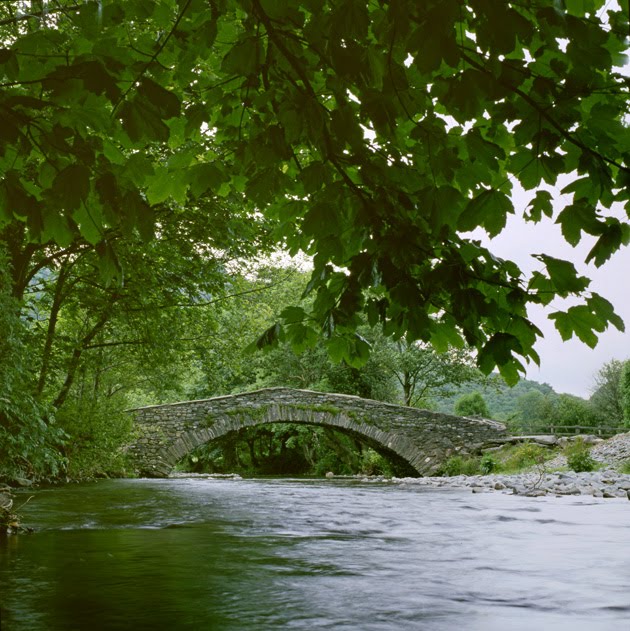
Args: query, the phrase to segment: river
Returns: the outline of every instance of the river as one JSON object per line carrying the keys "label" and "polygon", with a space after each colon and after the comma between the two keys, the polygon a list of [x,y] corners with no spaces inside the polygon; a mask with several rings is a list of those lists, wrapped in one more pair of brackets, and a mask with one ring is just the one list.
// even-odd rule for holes
{"label": "river", "polygon": [[112,480],[40,490],[18,497],[16,505],[31,495],[35,496],[20,509],[24,522],[36,528],[36,533],[0,539],[0,630],[53,631],[113,629],[218,630],[326,629],[368,631],[430,630],[501,631],[590,631],[630,629],[630,501],[579,497],[537,498],[345,480],[252,479],[248,480],[183,478],[160,480]]}

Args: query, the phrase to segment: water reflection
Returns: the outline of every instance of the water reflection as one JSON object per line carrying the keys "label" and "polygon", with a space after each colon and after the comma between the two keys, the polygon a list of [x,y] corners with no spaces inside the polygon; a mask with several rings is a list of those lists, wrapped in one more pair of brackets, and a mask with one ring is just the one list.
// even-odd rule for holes
{"label": "water reflection", "polygon": [[38,529],[36,535],[10,538],[0,545],[1,630],[124,629],[341,629],[372,630],[425,629],[572,629],[624,629],[630,615],[630,566],[629,501],[574,498],[526,498],[331,481],[181,479],[117,481],[42,491],[22,510],[27,522]]}

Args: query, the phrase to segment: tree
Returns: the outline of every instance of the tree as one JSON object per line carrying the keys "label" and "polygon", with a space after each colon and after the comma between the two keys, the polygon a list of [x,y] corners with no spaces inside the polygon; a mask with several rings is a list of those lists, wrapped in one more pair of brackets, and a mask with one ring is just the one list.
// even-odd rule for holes
{"label": "tree", "polygon": [[601,419],[589,401],[573,395],[565,394],[559,394],[557,400],[554,415],[554,426],[571,426],[576,425],[584,427],[595,427],[600,423]]}
{"label": "tree", "polygon": [[555,218],[566,240],[575,246],[586,233],[596,240],[586,259],[600,266],[629,239],[628,225],[610,210],[613,201],[628,204],[630,132],[624,123],[629,90],[626,78],[615,69],[623,64],[628,28],[628,8],[611,8],[605,0],[582,2],[493,3],[488,0],[368,1],[170,0],[152,3],[136,0],[33,2],[30,11],[22,11],[23,3],[1,3],[0,102],[3,123],[0,139],[0,239],[9,249],[12,293],[19,300],[29,283],[33,256],[51,260],[92,247],[99,253],[102,276],[121,284],[125,271],[118,252],[119,239],[137,235],[146,243],[160,235],[162,216],[177,217],[182,208],[223,205],[242,210],[244,218],[266,217],[278,245],[313,255],[314,269],[306,291],[316,296],[309,309],[287,313],[262,337],[265,343],[282,336],[299,346],[312,337],[305,329],[327,336],[330,356],[354,366],[367,359],[368,344],[355,334],[362,313],[396,339],[420,340],[442,350],[467,344],[477,349],[479,367],[488,374],[496,365],[511,383],[524,369],[522,361],[539,361],[534,346],[541,333],[526,316],[529,304],[549,304],[554,297],[582,296],[583,302],[550,314],[564,340],[576,336],[592,347],[605,326],[624,327],[608,301],[588,290],[589,280],[577,274],[573,264],[543,253],[536,255],[541,267],[528,279],[513,262],[496,258],[467,232],[479,227],[494,237],[514,210],[510,197],[513,179],[533,194],[525,217],[532,222],[553,214],[551,187],[562,177],[572,201]]}
{"label": "tree", "polygon": [[462,416],[469,416],[487,418],[491,416],[484,398],[479,391],[475,391],[459,397],[455,405],[455,413]]}
{"label": "tree", "polygon": [[447,397],[459,386],[465,383],[480,382],[482,375],[474,367],[474,361],[469,351],[457,349],[450,349],[442,353],[438,353],[428,345],[415,342],[408,342],[405,337],[394,342],[381,338],[379,343],[382,347],[383,363],[386,369],[394,376],[402,390],[404,405],[411,406],[431,405],[431,399]]}
{"label": "tree", "polygon": [[595,376],[594,381],[595,387],[590,399],[591,404],[602,418],[605,424],[612,426],[622,425],[624,417],[621,384],[621,378],[624,362],[614,359],[602,366]]}
{"label": "tree", "polygon": [[630,427],[630,361],[626,361],[623,366],[620,380],[621,384],[620,387],[622,395],[622,402],[626,427]]}
{"label": "tree", "polygon": [[557,397],[554,392],[545,394],[539,390],[533,389],[519,396],[516,401],[517,415],[517,419],[521,429],[529,433],[533,433],[541,431],[549,431],[549,427],[554,424],[556,412],[556,405]]}
{"label": "tree", "polygon": [[9,292],[6,253],[0,243],[0,477],[41,477],[58,475],[64,468],[65,462],[60,451],[66,437],[55,424],[45,422],[50,412],[47,406],[37,401],[29,390],[31,380],[29,367],[30,349],[20,317],[19,305]]}

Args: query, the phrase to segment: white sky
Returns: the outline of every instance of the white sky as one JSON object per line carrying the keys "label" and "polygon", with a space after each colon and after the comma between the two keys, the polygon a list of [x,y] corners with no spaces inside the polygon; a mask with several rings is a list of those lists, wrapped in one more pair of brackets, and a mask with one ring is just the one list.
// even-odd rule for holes
{"label": "white sky", "polygon": [[[589,289],[600,294],[614,305],[616,311],[625,322],[628,332],[622,333],[612,326],[599,336],[599,342],[595,349],[590,348],[576,338],[563,342],[552,321],[548,320],[548,314],[571,304],[560,300],[553,302],[545,308],[536,307],[530,309],[530,318],[542,331],[545,337],[535,345],[541,359],[540,368],[533,363],[528,366],[527,378],[550,384],[558,393],[565,392],[588,398],[592,392],[595,374],[604,364],[612,359],[626,360],[630,358],[630,248],[625,247],[600,268],[583,263],[594,241],[591,236],[574,248],[564,241],[559,226],[547,219],[537,224],[526,222],[520,218],[523,210],[536,191],[518,191],[514,197],[516,216],[510,216],[506,230],[491,241],[483,239],[485,244],[496,256],[513,260],[526,272],[541,268],[541,264],[529,255],[541,253],[571,261],[579,273],[592,279]],[[554,205],[557,211],[572,200],[567,196],[561,196],[558,191],[561,186],[549,190],[557,201]]]}

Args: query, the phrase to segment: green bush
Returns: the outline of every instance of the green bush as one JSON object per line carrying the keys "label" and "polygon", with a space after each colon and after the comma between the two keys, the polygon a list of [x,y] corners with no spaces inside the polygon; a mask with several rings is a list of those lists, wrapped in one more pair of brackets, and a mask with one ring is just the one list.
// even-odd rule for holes
{"label": "green bush", "polygon": [[476,475],[480,473],[480,463],[478,458],[464,458],[458,455],[450,457],[444,464],[441,471],[442,475],[450,476],[465,475]]}
{"label": "green bush", "polygon": [[489,454],[484,454],[481,459],[479,466],[481,473],[485,475],[489,474],[496,470],[498,465],[497,461]]}
{"label": "green bush", "polygon": [[360,472],[366,475],[386,475],[391,476],[392,474],[391,468],[388,460],[372,449],[368,448],[363,451],[360,464],[361,468]]}
{"label": "green bush", "polygon": [[630,459],[624,461],[620,464],[619,469],[620,473],[626,474],[630,474]]}
{"label": "green bush", "polygon": [[576,472],[586,472],[595,470],[597,467],[597,462],[590,456],[590,449],[580,437],[566,447],[564,451],[567,460],[567,464],[570,469]]}
{"label": "green bush", "polygon": [[443,465],[442,470],[443,475],[449,476],[453,476],[460,475],[462,468],[463,464],[463,460],[461,456],[453,456],[448,459]]}
{"label": "green bush", "polygon": [[132,419],[121,411],[121,400],[112,398],[98,401],[80,401],[73,399],[67,402],[57,413],[57,423],[67,436],[64,449],[67,459],[67,474],[70,478],[79,479],[102,475],[121,476],[126,474],[127,464],[122,448],[131,441]]}
{"label": "green bush", "polygon": [[509,457],[505,460],[504,469],[510,471],[517,471],[541,464],[546,460],[546,451],[540,445],[526,442],[514,448]]}

